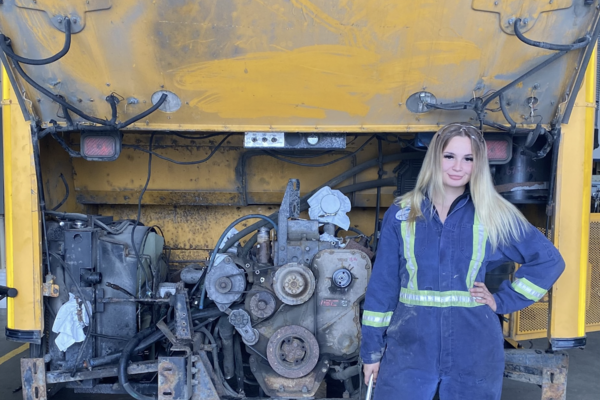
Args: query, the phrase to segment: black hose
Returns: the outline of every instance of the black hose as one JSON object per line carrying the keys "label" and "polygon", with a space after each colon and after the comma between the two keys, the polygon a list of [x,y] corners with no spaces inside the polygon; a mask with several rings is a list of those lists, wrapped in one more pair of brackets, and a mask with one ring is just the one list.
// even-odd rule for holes
{"label": "black hose", "polygon": [[516,36],[523,42],[531,46],[540,48],[545,49],[557,51],[570,51],[580,49],[587,46],[590,43],[591,37],[587,35],[577,39],[573,44],[566,45],[554,44],[543,42],[536,41],[526,38],[521,31],[519,27],[521,20],[520,18],[517,18],[514,23],[514,31]]}
{"label": "black hose", "polygon": [[63,174],[61,173],[59,177],[60,177],[64,185],[65,189],[65,195],[63,199],[55,206],[50,210],[55,211],[61,207],[67,200],[70,194],[70,191],[69,186]]}
{"label": "black hose", "polygon": [[504,100],[503,94],[499,94],[499,101],[501,110],[504,117],[509,124],[511,128],[511,131],[515,129],[516,127],[516,123],[511,117],[506,107],[506,103],[505,105]]}
{"label": "black hose", "polygon": [[[378,185],[376,195],[376,205],[375,222],[373,240],[373,251],[376,252],[378,244],[379,234],[379,223],[381,200],[381,186]],[[381,180],[383,173],[383,164],[382,159],[383,155],[382,148],[382,142],[380,138],[378,138],[378,180]]]}
{"label": "black hose", "polygon": [[90,122],[96,123],[105,126],[111,126],[110,121],[108,121],[90,116],[86,114],[82,111],[68,103],[59,96],[46,89],[40,85],[27,75],[18,62],[14,62],[14,66],[17,71],[22,78],[33,87],[42,93],[62,106],[66,107],[69,110],[80,116],[82,118]]}
{"label": "black hose", "polygon": [[[278,231],[277,224],[270,218],[266,216],[259,214],[250,214],[245,216],[244,216],[237,219],[228,226],[222,234],[218,241],[206,267],[206,272],[205,276],[210,272],[213,266],[216,256],[217,252],[224,252],[229,248],[223,248],[221,251],[221,244],[228,233],[232,229],[238,224],[246,220],[250,219],[259,218],[272,225],[276,232]],[[206,287],[202,285],[199,308],[203,310],[204,304],[204,300],[206,292]]]}
{"label": "black hose", "polygon": [[[119,360],[122,354],[121,352],[113,354],[89,359],[87,363],[89,367],[97,367],[111,364]],[[162,339],[164,336],[163,332],[159,330],[156,330],[140,342],[134,350],[137,352],[141,352],[156,342]],[[224,313],[216,308],[211,308],[203,310],[193,310],[191,313],[192,320],[216,317],[221,315]],[[169,329],[173,329],[175,326],[175,321],[168,324]],[[230,308],[235,309],[235,306]]]}
{"label": "black hose", "polygon": [[147,328],[137,333],[126,345],[123,350],[119,360],[118,373],[118,378],[121,386],[129,395],[138,400],[156,400],[157,396],[147,396],[137,392],[133,387],[129,381],[127,371],[128,364],[132,353],[133,353],[141,341],[153,333],[155,328]]}
{"label": "black hose", "polygon": [[521,82],[525,79],[539,71],[560,58],[566,54],[567,54],[567,51],[560,51],[547,59],[543,62],[528,71],[500,89],[489,96],[482,104],[482,109],[485,109],[490,102],[502,94],[513,86]]}
{"label": "black hose", "polygon": [[10,40],[11,39],[0,33],[0,47],[6,55],[15,61],[31,65],[46,65],[54,62],[66,55],[70,48],[71,42],[71,22],[69,18],[64,18],[65,28],[65,42],[63,48],[56,54],[48,58],[37,60],[23,57],[16,55],[10,46]]}

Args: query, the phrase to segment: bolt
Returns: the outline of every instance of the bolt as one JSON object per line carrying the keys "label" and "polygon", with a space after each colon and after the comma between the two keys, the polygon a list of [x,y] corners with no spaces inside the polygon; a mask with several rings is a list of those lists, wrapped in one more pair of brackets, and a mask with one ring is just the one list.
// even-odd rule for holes
{"label": "bolt", "polygon": [[230,263],[231,262],[231,258],[230,257],[226,257],[225,260],[226,263]]}
{"label": "bolt", "polygon": [[63,18],[62,17],[58,17],[57,20],[59,24],[62,24],[63,22]]}
{"label": "bolt", "polygon": [[302,388],[302,392],[305,393],[309,392],[308,391],[308,390],[307,386],[303,386]]}
{"label": "bolt", "polygon": [[164,85],[160,85],[160,88],[164,88]]}
{"label": "bolt", "polygon": [[285,250],[285,246],[280,246],[280,251],[284,251]]}
{"label": "bolt", "polygon": [[305,251],[309,251],[310,249],[309,245],[308,247],[307,245],[305,248]]}
{"label": "bolt", "polygon": [[78,98],[77,101],[78,103],[82,103],[83,100],[80,98]]}
{"label": "bolt", "polygon": [[260,280],[261,283],[264,283],[265,282],[265,278],[263,277],[261,277]]}
{"label": "bolt", "polygon": [[147,125],[149,125],[149,120],[146,120],[145,123]]}
{"label": "bolt", "polygon": [[41,98],[37,98],[37,101],[38,103],[42,101],[42,99]]}
{"label": "bolt", "polygon": [[284,390],[284,389],[283,385],[279,385],[278,391],[279,390],[281,392],[285,391]]}
{"label": "bolt", "polygon": [[538,90],[540,88],[540,84],[539,83],[535,83],[533,86],[533,87],[534,90]]}
{"label": "bolt", "polygon": [[198,369],[194,367],[191,368],[191,373],[194,374],[196,374],[198,371]]}
{"label": "bolt", "polygon": [[255,270],[255,274],[258,275],[260,274],[260,270]]}
{"label": "bolt", "polygon": [[90,102],[94,102],[94,99],[90,98],[89,101]]}
{"label": "bolt", "polygon": [[528,18],[526,18],[522,20],[522,24],[525,25],[527,25],[529,21]]}
{"label": "bolt", "polygon": [[76,18],[72,18],[71,20],[73,24],[77,24],[78,23],[78,19]]}
{"label": "bolt", "polygon": [[498,5],[498,1],[495,1],[494,4],[496,7]]}
{"label": "bolt", "polygon": [[507,23],[509,26],[514,24],[515,20],[515,18],[510,18],[507,22]]}

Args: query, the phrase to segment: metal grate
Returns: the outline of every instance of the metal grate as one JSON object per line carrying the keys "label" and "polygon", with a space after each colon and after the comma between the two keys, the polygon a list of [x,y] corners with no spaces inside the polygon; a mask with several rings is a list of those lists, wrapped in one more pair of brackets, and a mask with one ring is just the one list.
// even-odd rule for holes
{"label": "metal grate", "polygon": [[[516,327],[516,335],[535,335],[528,338],[539,337],[543,337],[547,334],[549,319],[549,296],[547,295],[538,302],[516,313],[516,318],[517,322]],[[538,227],[536,228],[546,235],[546,229],[542,227]]]}
{"label": "metal grate", "polygon": [[535,303],[528,307],[518,312],[518,321],[517,334],[527,334],[539,332],[545,334],[548,328],[548,303],[542,301]]}
{"label": "metal grate", "polygon": [[590,272],[589,270],[589,287],[586,316],[586,323],[588,330],[600,330],[600,221],[590,221],[590,228],[589,253]]}

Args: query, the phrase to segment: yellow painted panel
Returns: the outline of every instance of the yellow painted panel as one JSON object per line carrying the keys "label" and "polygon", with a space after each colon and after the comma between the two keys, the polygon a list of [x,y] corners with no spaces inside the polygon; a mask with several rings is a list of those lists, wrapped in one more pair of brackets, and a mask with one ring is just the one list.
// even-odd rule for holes
{"label": "yellow painted panel", "polygon": [[[59,13],[65,15],[82,13],[83,30],[74,35],[70,52],[63,59],[43,68],[24,66],[27,72],[45,87],[51,88],[92,116],[111,117],[105,97],[114,91],[127,100],[118,105],[121,122],[150,107],[153,92],[166,89],[177,94],[182,107],[172,113],[156,112],[132,127],[160,130],[238,131],[255,130],[310,131],[317,129],[348,132],[405,131],[474,117],[471,112],[414,114],[406,109],[407,97],[422,90],[432,91],[441,102],[463,101],[495,91],[550,56],[547,50],[530,47],[506,32],[506,10],[518,10],[530,19],[525,32],[532,39],[569,44],[589,31],[598,10],[593,7],[577,7],[566,1],[545,2],[513,0],[502,1],[498,11],[475,6],[472,0],[417,0],[408,4],[395,0],[346,0],[338,3],[325,0],[212,0],[161,2],[146,0],[112,2],[110,9],[83,13],[80,1],[49,0],[36,4],[37,10],[19,7],[17,2],[4,2],[0,16],[0,29],[12,39],[17,54],[39,59],[60,50],[64,35],[50,23],[50,16]],[[548,122],[558,109],[557,98],[562,99],[578,63],[578,52],[574,52],[509,91],[510,113],[522,124],[529,110],[524,100],[531,95],[536,82],[535,96],[540,100],[537,112]],[[44,123],[56,118],[56,105],[25,84],[34,109]],[[498,122],[504,121],[499,113],[489,113],[487,117]]]}
{"label": "yellow painted panel", "polygon": [[[556,192],[555,243],[566,261],[566,270],[552,289],[550,329],[549,336],[553,339],[585,337],[585,322],[588,270],[589,216],[591,183],[591,156],[593,145],[593,140],[595,109],[593,101],[595,93],[595,57],[592,57],[586,75],[585,82],[579,94],[568,125],[563,125],[560,148]],[[573,193],[581,193],[581,196],[574,196]]]}
{"label": "yellow painted panel", "polygon": [[32,151],[32,140],[29,123],[25,121],[18,107],[17,99],[10,87],[4,73],[3,76],[3,125],[6,222],[7,282],[8,286],[15,287],[19,292],[17,297],[7,299],[7,329],[42,332],[43,328],[43,313],[41,288],[42,282],[40,219],[38,200],[37,184]]}

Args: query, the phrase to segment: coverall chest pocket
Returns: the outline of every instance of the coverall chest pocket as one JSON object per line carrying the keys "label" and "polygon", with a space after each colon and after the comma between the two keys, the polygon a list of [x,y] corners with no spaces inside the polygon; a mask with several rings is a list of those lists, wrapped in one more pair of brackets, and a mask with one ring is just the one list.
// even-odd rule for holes
{"label": "coverall chest pocket", "polygon": [[464,224],[460,226],[459,233],[459,247],[461,255],[471,264],[471,266],[479,270],[479,268],[486,258],[487,234],[484,226],[480,224]]}

